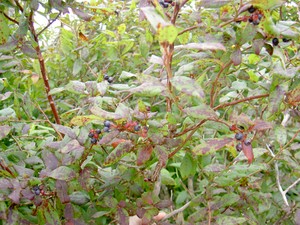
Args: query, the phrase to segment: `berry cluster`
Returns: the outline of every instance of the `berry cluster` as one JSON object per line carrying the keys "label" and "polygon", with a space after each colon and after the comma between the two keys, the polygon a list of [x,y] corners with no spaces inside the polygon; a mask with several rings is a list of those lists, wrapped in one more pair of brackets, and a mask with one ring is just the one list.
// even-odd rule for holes
{"label": "berry cluster", "polygon": [[107,121],[104,121],[104,125],[103,132],[109,132],[110,131],[111,123],[109,120],[105,120]]}
{"label": "berry cluster", "polygon": [[231,128],[228,128],[232,131],[238,131],[235,135],[235,139],[240,142],[236,145],[236,150],[239,152],[243,150],[243,147],[242,142],[247,146],[251,145],[251,141],[247,139],[246,138],[247,135],[245,135],[240,131],[243,130],[243,127],[237,127],[235,124],[229,127]]}
{"label": "berry cluster", "polygon": [[99,129],[93,130],[95,129],[91,129],[88,135],[89,138],[91,138],[91,144],[95,144],[97,143],[99,139],[99,135],[101,134],[101,130]]}
{"label": "berry cluster", "polygon": [[32,192],[36,195],[46,195],[45,191],[43,189],[44,186],[42,185],[40,186],[36,185],[32,187]]}
{"label": "berry cluster", "polygon": [[[272,42],[273,46],[277,46],[279,43],[279,39],[275,37],[275,38],[272,39]],[[282,37],[282,41],[285,42],[289,42],[290,40],[291,39],[283,38]]]}
{"label": "berry cluster", "polygon": [[248,12],[252,14],[251,15],[248,20],[248,21],[254,25],[258,25],[260,22],[263,16],[255,7],[251,6],[250,7],[249,9],[248,7]]}
{"label": "berry cluster", "polygon": [[103,78],[104,78],[104,81],[105,79],[108,83],[112,83],[113,81],[113,77],[111,77],[107,74],[105,74]]}
{"label": "berry cluster", "polygon": [[172,7],[174,4],[173,0],[162,0],[158,2],[160,3],[159,4],[164,8],[168,8],[171,3]]}

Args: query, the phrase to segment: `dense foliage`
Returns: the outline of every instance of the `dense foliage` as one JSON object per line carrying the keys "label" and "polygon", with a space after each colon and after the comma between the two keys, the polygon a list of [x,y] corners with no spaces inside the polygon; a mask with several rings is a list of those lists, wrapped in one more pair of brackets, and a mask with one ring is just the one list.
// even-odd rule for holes
{"label": "dense foliage", "polygon": [[299,53],[300,42],[299,7],[294,1],[264,0],[243,1],[237,0],[112,1],[106,0],[74,1],[48,0],[1,0],[0,5],[0,217],[2,224],[129,224],[129,216],[137,215],[146,224],[152,224],[154,216],[163,210],[167,215],[156,224],[300,224],[299,197],[300,153],[299,104],[300,100]]}

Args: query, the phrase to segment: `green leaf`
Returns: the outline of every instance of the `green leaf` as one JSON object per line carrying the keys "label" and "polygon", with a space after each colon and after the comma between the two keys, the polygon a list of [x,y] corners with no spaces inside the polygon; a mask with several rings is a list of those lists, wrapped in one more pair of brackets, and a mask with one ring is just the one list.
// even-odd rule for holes
{"label": "green leaf", "polygon": [[251,23],[247,23],[247,24],[241,32],[241,34],[238,34],[237,32],[237,45],[238,43],[240,47],[241,46],[246,43],[253,40],[253,39],[256,35],[257,31],[256,32],[256,27],[252,24]]}
{"label": "green leaf", "polygon": [[190,43],[185,45],[181,45],[175,46],[175,50],[187,49],[191,49],[203,51],[210,50],[221,50],[226,51],[226,49],[223,44],[215,42],[205,42],[203,43]]}
{"label": "green leaf", "polygon": [[183,76],[176,76],[171,79],[172,86],[179,91],[184,93],[190,96],[192,96],[196,97],[200,99],[203,99],[205,96],[204,92],[200,86],[191,78]]}
{"label": "green leaf", "polygon": [[219,216],[217,220],[217,224],[220,225],[234,225],[238,224],[240,225],[247,221],[248,220],[244,217],[240,217],[226,216]]}
{"label": "green leaf", "polygon": [[71,81],[65,86],[65,90],[67,90],[73,93],[78,94],[88,94],[87,90],[86,92],[86,87],[85,83],[78,81]]}
{"label": "green leaf", "polygon": [[169,25],[167,26],[161,27],[157,30],[158,38],[158,39],[160,43],[164,43],[166,42],[172,44],[175,40],[178,34],[177,28],[173,25]]}
{"label": "green leaf", "polygon": [[169,171],[165,169],[162,169],[161,172],[161,180],[162,184],[166,185],[170,185],[174,186],[176,184],[175,181],[172,177]]}
{"label": "green leaf", "polygon": [[275,133],[275,137],[278,142],[280,145],[284,145],[287,141],[287,132],[286,128],[281,126],[276,126],[278,127],[275,127],[274,131]]}
{"label": "green leaf", "polygon": [[70,180],[74,178],[75,176],[75,172],[70,168],[65,166],[61,166],[55,169],[51,172],[50,173],[48,176],[54,179],[61,180]]}
{"label": "green leaf", "polygon": [[197,119],[201,119],[216,118],[218,117],[213,109],[210,108],[210,106],[203,104],[201,104],[201,105],[193,107],[183,109],[183,112],[189,116]]}
{"label": "green leaf", "polygon": [[260,8],[265,9],[272,9],[279,6],[283,4],[284,1],[282,0],[252,0],[252,4]]}
{"label": "green leaf", "polygon": [[166,88],[162,83],[158,82],[144,82],[146,83],[142,83],[140,86],[129,89],[130,92],[139,96],[148,97],[153,97],[159,95],[165,96],[166,95],[165,90],[166,92]]}
{"label": "green leaf", "polygon": [[102,121],[103,123],[104,119],[103,118],[93,115],[88,115],[86,116],[76,116],[71,119],[70,124],[77,126],[81,126],[86,125],[94,121]]}
{"label": "green leaf", "polygon": [[74,63],[73,68],[73,75],[75,76],[76,75],[81,71],[83,64],[81,59],[77,59]]}
{"label": "green leaf", "polygon": [[200,2],[200,6],[204,7],[205,8],[219,8],[231,2],[231,0],[201,0]]}
{"label": "green leaf", "polygon": [[189,177],[189,176],[193,176],[196,172],[197,167],[197,163],[194,159],[190,153],[186,153],[181,163],[180,168],[180,173],[183,179],[185,179]]}
{"label": "green leaf", "polygon": [[172,25],[169,23],[167,23],[158,11],[156,11],[154,7],[145,7],[141,8],[142,11],[143,12],[147,19],[150,23],[154,30],[156,31],[160,28],[158,27],[163,27],[168,25]]}
{"label": "green leaf", "polygon": [[72,193],[70,196],[69,194],[70,200],[73,204],[79,205],[82,205],[87,203],[91,200],[90,199],[89,195],[81,191],[77,191],[73,192]]}
{"label": "green leaf", "polygon": [[8,26],[7,21],[4,15],[2,14],[4,13],[0,13],[0,28],[1,26],[0,33],[0,45],[5,44],[7,42],[10,32],[10,30]]}

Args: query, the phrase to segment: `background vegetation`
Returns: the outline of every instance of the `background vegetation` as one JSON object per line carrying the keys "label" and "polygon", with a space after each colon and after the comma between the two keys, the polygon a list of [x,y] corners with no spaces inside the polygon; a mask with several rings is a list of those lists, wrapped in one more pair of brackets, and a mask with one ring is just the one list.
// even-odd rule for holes
{"label": "background vegetation", "polygon": [[300,100],[299,71],[299,4],[295,1],[260,0],[246,1],[239,0],[167,1],[111,1],[105,0],[75,1],[1,0],[0,5],[0,217],[2,224],[129,224],[129,216],[137,215],[146,224],[151,224],[154,216],[163,210],[167,214],[158,224],[300,224],[299,197],[300,153],[299,104]]}

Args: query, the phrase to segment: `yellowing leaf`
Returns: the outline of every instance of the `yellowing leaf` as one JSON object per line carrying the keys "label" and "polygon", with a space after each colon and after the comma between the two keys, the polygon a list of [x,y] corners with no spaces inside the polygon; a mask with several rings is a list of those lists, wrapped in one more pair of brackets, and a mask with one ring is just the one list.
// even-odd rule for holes
{"label": "yellowing leaf", "polygon": [[158,31],[158,39],[160,43],[166,42],[171,43],[173,43],[175,40],[178,34],[177,28],[173,25],[167,25],[169,26],[159,27]]}

